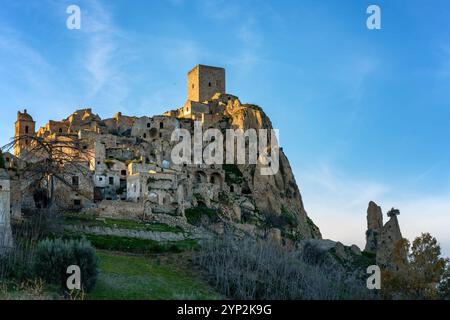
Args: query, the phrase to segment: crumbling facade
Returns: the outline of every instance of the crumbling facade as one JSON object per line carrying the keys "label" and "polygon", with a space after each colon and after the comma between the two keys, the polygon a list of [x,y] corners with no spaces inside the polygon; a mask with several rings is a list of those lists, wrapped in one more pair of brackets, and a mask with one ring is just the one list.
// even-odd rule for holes
{"label": "crumbling facade", "polygon": [[[70,209],[79,209],[92,208],[101,201],[119,201],[141,203],[149,203],[153,211],[184,215],[184,208],[200,204],[210,205],[212,201],[217,200],[221,191],[229,191],[224,183],[225,175],[221,168],[201,167],[188,165],[180,166],[174,165],[171,160],[171,149],[177,142],[171,142],[172,131],[181,128],[192,130],[194,121],[200,119],[211,122],[215,115],[218,121],[224,117],[225,103],[218,109],[218,96],[225,94],[225,69],[200,65],[188,72],[188,99],[185,107],[178,109],[175,115],[170,113],[160,116],[136,118],[118,113],[111,119],[102,119],[88,108],[78,110],[62,121],[50,121],[44,126],[36,130],[34,120],[27,110],[18,113],[15,132],[16,138],[23,136],[37,137],[45,139],[78,139],[82,145],[82,149],[89,155],[84,167],[89,168],[88,173],[80,174],[68,165],[65,169],[66,183],[54,181],[55,200],[59,208]],[[32,160],[25,155],[31,148],[26,139],[18,139],[14,151],[16,158],[25,161],[40,161],[39,156]],[[33,201],[24,199],[23,204],[24,208],[33,207]]]}
{"label": "crumbling facade", "polygon": [[[64,210],[78,210],[91,211],[119,208],[122,213],[129,206],[131,215],[137,215],[136,211],[156,214],[160,213],[183,216],[186,209],[201,206],[211,207],[236,220],[264,225],[262,214],[281,214],[288,211],[299,216],[299,224],[293,232],[292,237],[321,237],[319,231],[307,217],[297,186],[287,159],[281,151],[281,170],[276,176],[258,177],[256,166],[232,165],[228,166],[185,163],[177,164],[172,162],[171,151],[179,141],[172,141],[172,133],[177,129],[186,129],[193,135],[195,121],[201,121],[204,129],[215,128],[223,131],[228,128],[249,129],[272,129],[271,122],[259,107],[251,105],[243,105],[236,96],[226,93],[225,69],[200,65],[189,72],[187,76],[188,90],[186,103],[181,107],[153,117],[134,117],[116,113],[113,118],[103,119],[89,108],[80,109],[62,121],[50,121],[36,131],[33,117],[26,111],[18,113],[16,124],[16,137],[27,136],[54,141],[77,141],[84,156],[77,162],[87,169],[83,174],[61,161],[65,180],[55,182],[54,189],[57,206]],[[36,204],[32,196],[36,191],[28,181],[22,181],[22,207],[32,209]],[[29,156],[30,145],[22,142],[16,145],[14,151],[16,158],[21,161],[42,161],[39,155]],[[203,148],[210,142],[203,141]],[[135,210],[137,204],[141,210]]]}

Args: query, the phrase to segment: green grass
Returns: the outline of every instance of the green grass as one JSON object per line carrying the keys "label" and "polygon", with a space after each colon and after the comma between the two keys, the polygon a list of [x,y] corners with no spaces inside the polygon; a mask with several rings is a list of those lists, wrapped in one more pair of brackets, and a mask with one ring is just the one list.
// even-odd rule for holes
{"label": "green grass", "polygon": [[131,220],[105,218],[101,220],[98,220],[94,217],[88,214],[87,215],[73,214],[65,214],[65,222],[70,225],[83,225],[91,227],[97,226],[98,227],[106,227],[124,229],[132,230],[149,231],[162,232],[183,233],[183,228],[170,226],[162,223],[155,222],[147,223]]}
{"label": "green grass", "polygon": [[155,300],[160,299],[171,300],[194,299],[192,300],[207,299],[219,299],[220,297],[205,281],[197,277],[176,261],[162,261],[160,257],[152,257],[138,256],[113,252],[99,251],[97,252],[100,262],[100,272],[96,288],[92,293],[88,294],[87,298],[94,300],[103,300],[107,299],[118,300]]}
{"label": "green grass", "polygon": [[194,250],[198,249],[198,241],[189,239],[187,240],[164,242],[158,242],[153,240],[107,235],[81,234],[77,233],[66,232],[66,238],[79,238],[84,237],[91,242],[94,247],[99,249],[144,254],[148,254],[170,252],[177,253],[185,251]]}

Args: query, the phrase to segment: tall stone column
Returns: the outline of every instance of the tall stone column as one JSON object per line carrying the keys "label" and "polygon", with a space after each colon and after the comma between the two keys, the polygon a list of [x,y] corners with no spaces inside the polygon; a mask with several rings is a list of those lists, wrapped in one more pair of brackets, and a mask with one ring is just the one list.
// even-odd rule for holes
{"label": "tall stone column", "polygon": [[5,169],[0,169],[0,254],[9,249],[13,247],[13,241],[10,220],[10,216],[11,204],[10,206],[11,188],[10,179],[8,174]]}
{"label": "tall stone column", "polygon": [[365,252],[376,253],[380,242],[381,231],[383,227],[383,217],[381,208],[375,203],[372,200],[369,204],[367,211],[367,222],[366,241]]}

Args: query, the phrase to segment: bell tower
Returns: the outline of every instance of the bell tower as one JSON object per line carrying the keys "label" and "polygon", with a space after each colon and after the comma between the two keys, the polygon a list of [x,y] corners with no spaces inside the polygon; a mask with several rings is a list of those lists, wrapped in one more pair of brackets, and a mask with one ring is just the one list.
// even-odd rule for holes
{"label": "bell tower", "polygon": [[26,138],[35,136],[35,122],[32,117],[28,114],[26,108],[23,113],[19,111],[17,115],[17,119],[15,123],[15,139],[22,137],[20,140],[15,142],[14,149],[14,154],[16,157],[20,157],[21,153],[28,148],[29,144],[31,143],[31,139]]}

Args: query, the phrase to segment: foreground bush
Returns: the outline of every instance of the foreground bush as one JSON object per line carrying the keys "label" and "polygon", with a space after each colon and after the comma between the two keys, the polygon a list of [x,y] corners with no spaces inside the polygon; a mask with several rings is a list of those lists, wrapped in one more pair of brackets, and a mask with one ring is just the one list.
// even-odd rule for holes
{"label": "foreground bush", "polygon": [[34,269],[36,276],[43,279],[48,284],[60,285],[64,290],[66,287],[66,281],[68,276],[67,269],[70,265],[76,265],[80,267],[81,273],[81,278],[82,290],[89,293],[95,286],[98,274],[98,261],[96,255],[95,250],[87,240],[74,240],[64,241],[59,239],[51,240],[40,241],[36,249]]}
{"label": "foreground bush", "polygon": [[14,249],[0,255],[0,282],[11,281],[19,283],[34,279],[35,276],[33,267],[34,263],[36,247],[40,240],[47,238],[57,237],[62,231],[60,218],[56,213],[49,210],[42,210],[29,216],[24,222],[12,224],[12,228],[14,241]]}
{"label": "foreground bush", "polygon": [[372,298],[371,294],[365,285],[364,280],[342,272],[327,264],[309,263],[295,252],[287,251],[276,245],[263,241],[256,241],[252,239],[235,239],[229,235],[221,239],[213,240],[204,244],[198,254],[197,261],[201,268],[208,274],[210,282],[224,295],[234,299],[257,300],[332,299],[363,299]]}
{"label": "foreground bush", "polygon": [[427,233],[423,233],[421,236],[416,238],[411,245],[408,240],[403,239],[397,243],[394,254],[394,260],[398,269],[387,269],[382,270],[382,274],[383,284],[381,292],[384,299],[405,299],[409,300],[440,299],[450,299],[450,260],[441,256],[441,249],[436,238]]}

